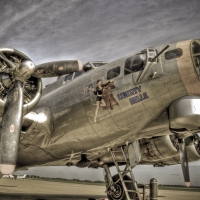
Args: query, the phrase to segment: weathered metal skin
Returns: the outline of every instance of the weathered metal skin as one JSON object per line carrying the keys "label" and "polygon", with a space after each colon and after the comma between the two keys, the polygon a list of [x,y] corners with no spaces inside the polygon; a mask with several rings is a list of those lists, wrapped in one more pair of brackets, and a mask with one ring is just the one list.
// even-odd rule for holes
{"label": "weathered metal skin", "polygon": [[197,151],[197,149],[196,149],[194,144],[192,144],[187,146],[186,145],[187,154],[189,162],[197,161],[200,160],[200,155]]}
{"label": "weathered metal skin", "polygon": [[23,105],[23,115],[24,115],[30,112],[38,103],[42,95],[42,81],[41,79],[37,79],[37,91],[35,92],[35,96],[33,98],[30,102]]}
{"label": "weathered metal skin", "polygon": [[169,107],[169,112],[170,128],[175,129],[182,129],[193,130],[197,130],[199,129],[200,119],[200,97],[198,96],[187,96],[176,99]]}
{"label": "weathered metal skin", "polygon": [[200,139],[198,135],[196,134],[187,138],[186,139],[186,145],[187,145],[186,147],[188,160],[191,162],[200,160]]}
{"label": "weathered metal skin", "polygon": [[145,161],[156,161],[160,160],[177,156],[178,154],[177,148],[174,146],[171,140],[169,135],[165,135],[167,136],[156,137],[151,139],[144,139],[140,140],[140,144],[142,156],[142,160]]}
{"label": "weathered metal skin", "polygon": [[30,134],[33,129],[35,129],[39,131],[42,130],[43,134],[50,138],[52,136],[53,128],[53,120],[51,112],[49,108],[45,107],[43,108],[39,108],[34,110],[34,112],[31,112],[24,116],[22,125],[23,123],[24,134]]}
{"label": "weathered metal skin", "polygon": [[[121,145],[145,138],[151,138],[157,136],[163,136],[171,134],[169,124],[170,120],[166,114],[161,122],[157,123],[155,121],[167,110],[170,105],[178,99],[187,96],[200,96],[199,83],[192,60],[191,45],[192,40],[182,42],[174,43],[162,54],[158,58],[158,62],[151,63],[151,66],[145,69],[145,75],[140,78],[141,71],[124,75],[124,68],[127,57],[112,62],[107,64],[102,67],[89,71],[71,82],[63,84],[65,77],[62,77],[57,81],[44,89],[43,94],[37,108],[47,107],[51,110],[54,128],[50,138],[41,131],[32,129],[28,136],[23,135],[19,153],[18,166],[29,166],[37,164],[44,165],[65,165],[69,159],[75,165],[80,159],[82,153],[86,153],[89,160],[96,166],[102,166],[102,162],[98,165],[100,159],[106,162],[111,162],[110,159],[105,159],[108,154],[107,147],[115,148]],[[107,76],[108,70],[118,66],[120,67],[120,73],[118,77],[113,78],[115,88],[111,90],[114,97],[120,105],[112,110],[99,110],[97,121],[98,122],[94,123],[94,117],[96,98],[92,91],[84,92],[87,87],[92,84],[95,87],[97,80],[101,79],[103,83],[108,81]],[[156,157],[164,160],[166,164],[171,164],[176,157],[175,148],[169,142],[170,154],[163,148],[161,153],[153,149],[156,153]],[[178,58],[167,60],[164,53],[177,48],[182,48],[182,55]],[[194,133],[194,131],[190,132],[182,132],[183,139]],[[163,45],[154,48],[158,53],[167,45]],[[76,156],[71,158],[72,150]],[[151,163],[147,160],[141,163]],[[38,152],[34,155],[30,152]],[[136,97],[141,99],[136,101]],[[199,131],[198,125],[196,131]]]}

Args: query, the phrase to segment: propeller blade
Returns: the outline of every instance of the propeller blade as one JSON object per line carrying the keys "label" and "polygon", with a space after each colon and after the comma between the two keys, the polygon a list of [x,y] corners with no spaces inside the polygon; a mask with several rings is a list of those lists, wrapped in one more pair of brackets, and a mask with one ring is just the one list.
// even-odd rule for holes
{"label": "propeller blade", "polygon": [[14,88],[9,92],[5,106],[5,109],[2,121],[1,139],[0,144],[1,149],[0,154],[0,170],[2,174],[10,174],[14,171],[17,160],[18,151],[18,147],[21,130],[22,122],[23,101],[23,97],[22,84],[20,81],[16,81],[15,84]]}
{"label": "propeller blade", "polygon": [[69,61],[60,61],[50,62],[38,65],[36,67],[35,72],[31,75],[37,78],[46,78],[51,77],[60,76],[71,73],[82,70],[83,66],[82,62],[78,60],[73,60]]}
{"label": "propeller blade", "polygon": [[184,178],[185,184],[188,187],[190,187],[190,180],[189,169],[187,155],[185,143],[184,139],[179,139],[179,152],[181,164]]}

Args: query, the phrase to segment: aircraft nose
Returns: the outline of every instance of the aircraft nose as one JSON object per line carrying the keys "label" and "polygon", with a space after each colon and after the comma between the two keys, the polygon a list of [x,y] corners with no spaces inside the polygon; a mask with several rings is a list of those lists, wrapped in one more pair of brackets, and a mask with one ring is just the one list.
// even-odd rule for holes
{"label": "aircraft nose", "polygon": [[200,81],[199,83],[200,77],[200,40],[186,40],[188,41],[183,41],[179,42],[176,44],[176,48],[181,50],[182,51],[182,55],[180,57],[176,58],[177,62],[177,66],[182,80],[184,84],[189,95],[199,94],[200,96]]}

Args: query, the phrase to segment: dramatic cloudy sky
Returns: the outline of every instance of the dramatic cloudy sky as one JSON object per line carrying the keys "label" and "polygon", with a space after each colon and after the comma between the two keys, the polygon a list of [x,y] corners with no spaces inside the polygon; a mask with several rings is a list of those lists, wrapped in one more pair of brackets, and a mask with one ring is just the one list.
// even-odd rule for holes
{"label": "dramatic cloudy sky", "polygon": [[[165,1],[157,0],[123,0],[119,1],[115,0],[28,0],[1,0],[0,3],[0,46],[18,49],[27,55],[37,64],[50,61],[62,59],[80,59],[84,63],[88,61],[97,60],[111,61],[116,59],[141,50],[147,47],[159,45],[192,38],[200,38],[200,0],[169,0]],[[47,84],[50,80],[48,80],[43,84]]]}
{"label": "dramatic cloudy sky", "polygon": [[155,0],[139,0],[125,0],[121,1],[111,0],[38,0],[0,0],[0,6],[1,10],[0,15],[1,26],[0,33],[0,38],[1,46],[10,47],[20,50],[27,55],[37,64],[49,61],[63,59],[79,59],[85,62],[93,60],[100,60],[111,61],[116,59],[141,50],[147,47],[192,38],[200,38],[200,32],[199,28],[200,14],[199,10],[200,4],[199,0],[169,0],[165,1]]}

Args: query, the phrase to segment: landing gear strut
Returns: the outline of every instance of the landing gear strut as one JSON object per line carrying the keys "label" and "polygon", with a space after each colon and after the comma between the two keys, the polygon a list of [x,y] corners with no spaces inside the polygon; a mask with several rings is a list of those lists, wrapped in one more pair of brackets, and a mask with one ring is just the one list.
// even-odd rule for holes
{"label": "landing gear strut", "polygon": [[[107,187],[107,195],[109,200],[131,200],[135,199],[136,195],[138,200],[142,200],[140,196],[140,195],[132,170],[130,166],[129,161],[126,155],[125,155],[123,147],[120,147],[120,151],[113,151],[112,149],[109,149],[110,152],[114,163],[116,167],[118,174],[117,174],[112,177],[109,168],[107,164],[104,164],[103,166],[105,173],[105,179],[107,184],[106,189]],[[118,162],[115,155],[116,152],[118,153],[120,152],[122,153],[124,158],[124,162],[126,163],[124,170],[121,170],[119,167]],[[128,174],[131,176],[130,177],[126,175]]]}

